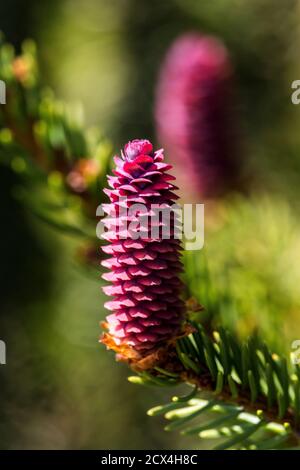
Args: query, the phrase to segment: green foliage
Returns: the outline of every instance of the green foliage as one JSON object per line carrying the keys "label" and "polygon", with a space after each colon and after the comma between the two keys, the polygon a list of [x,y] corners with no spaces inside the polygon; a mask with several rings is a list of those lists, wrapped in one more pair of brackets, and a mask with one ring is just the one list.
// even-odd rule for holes
{"label": "green foliage", "polygon": [[[266,345],[256,336],[252,336],[246,341],[240,343],[228,331],[221,329],[210,336],[199,323],[193,322],[194,332],[187,337],[179,339],[177,343],[178,356],[186,372],[187,382],[194,387],[192,392],[184,397],[173,397],[171,403],[151,409],[148,413],[151,417],[162,414],[171,422],[165,427],[166,431],[180,430],[183,435],[196,435],[201,439],[207,439],[209,447],[216,449],[238,448],[243,449],[260,449],[289,448],[299,445],[300,403],[299,387],[300,381],[300,371],[299,366],[288,367],[285,359],[271,353]],[[129,381],[145,385],[172,386],[180,384],[182,376],[170,377],[168,371],[156,370],[152,374],[142,373]],[[197,422],[189,423],[197,417]]]}
{"label": "green foliage", "polygon": [[12,46],[4,42],[0,42],[0,79],[5,82],[7,91],[6,104],[0,106],[0,156],[1,164],[8,166],[17,174],[20,183],[14,195],[24,202],[36,216],[62,232],[88,240],[93,244],[96,240],[95,229],[96,209],[103,196],[101,189],[109,167],[112,148],[110,142],[106,140],[96,128],[84,130],[82,122],[82,110],[80,106],[67,105],[56,97],[52,90],[42,85],[37,61],[35,44],[31,41],[25,41],[21,54],[17,57]]}
{"label": "green foliage", "polygon": [[257,330],[272,348],[285,354],[289,353],[292,341],[300,337],[299,316],[300,311],[299,292],[300,272],[299,265],[300,226],[297,215],[284,199],[259,193],[248,198],[237,196],[219,204],[214,215],[212,210],[206,210],[205,233],[205,244],[203,250],[184,253],[185,270],[184,279],[188,289],[188,296],[193,296],[205,309],[201,314],[201,322],[207,322],[217,329],[221,325],[234,332],[242,340]]}

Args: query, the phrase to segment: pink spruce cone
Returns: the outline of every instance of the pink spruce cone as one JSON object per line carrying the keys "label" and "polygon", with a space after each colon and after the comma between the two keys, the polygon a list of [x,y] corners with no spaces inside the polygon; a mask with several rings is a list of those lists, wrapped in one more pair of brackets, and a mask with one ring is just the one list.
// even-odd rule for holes
{"label": "pink spruce cone", "polygon": [[220,41],[212,37],[202,36],[196,33],[189,33],[177,39],[168,52],[162,67],[157,89],[155,112],[158,139],[170,157],[175,170],[182,196],[199,196],[206,197],[217,196],[235,186],[236,172],[235,138],[233,120],[232,69],[227,51]]}
{"label": "pink spruce cone", "polygon": [[[163,150],[153,151],[152,144],[147,140],[135,140],[128,143],[121,154],[121,158],[115,157],[116,168],[114,172],[115,176],[108,176],[108,182],[112,190],[104,190],[111,202],[102,206],[107,216],[103,221],[107,230],[102,237],[111,243],[103,247],[103,251],[111,257],[101,263],[111,271],[101,276],[111,284],[103,288],[106,294],[113,297],[112,301],[106,302],[105,307],[113,312],[107,316],[105,326],[108,330],[102,341],[109,347],[119,352],[128,348],[143,355],[158,347],[178,333],[182,322],[184,305],[179,296],[182,285],[179,276],[183,266],[179,259],[180,241],[173,236],[169,239],[145,237],[134,239],[132,231],[124,228],[124,224],[136,220],[134,216],[120,217],[120,206],[129,208],[134,204],[144,204],[149,215],[153,204],[163,204],[169,208],[178,197],[171,191],[176,188],[170,181],[176,179],[166,172],[172,167],[164,162]],[[119,197],[126,197],[126,201],[121,202]]]}

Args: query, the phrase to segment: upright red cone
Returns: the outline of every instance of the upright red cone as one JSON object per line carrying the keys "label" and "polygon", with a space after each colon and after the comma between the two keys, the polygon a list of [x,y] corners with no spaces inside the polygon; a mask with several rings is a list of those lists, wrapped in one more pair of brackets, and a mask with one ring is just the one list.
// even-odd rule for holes
{"label": "upright red cone", "polygon": [[[102,250],[111,257],[101,263],[109,272],[102,277],[111,284],[103,288],[106,294],[114,298],[106,303],[105,307],[112,312],[106,319],[107,332],[102,340],[108,347],[126,356],[133,352],[140,356],[144,356],[154,351],[179,333],[183,319],[184,304],[180,298],[181,284],[179,277],[182,267],[180,260],[180,241],[176,239],[172,229],[168,240],[160,232],[159,236],[151,237],[151,216],[154,205],[162,205],[167,208],[172,206],[177,198],[173,191],[176,187],[170,182],[176,178],[167,173],[171,165],[164,163],[163,150],[154,151],[151,143],[147,140],[134,140],[126,145],[120,157],[115,157],[115,176],[108,176],[108,182],[111,189],[104,190],[111,202],[102,206],[107,216],[104,220],[106,231],[102,237],[110,243]],[[146,225],[140,232],[143,236],[136,238],[136,230],[130,230],[130,225],[138,220],[138,214],[129,213],[136,203],[144,206],[143,216],[150,216]],[[142,232],[146,228],[147,233]]]}

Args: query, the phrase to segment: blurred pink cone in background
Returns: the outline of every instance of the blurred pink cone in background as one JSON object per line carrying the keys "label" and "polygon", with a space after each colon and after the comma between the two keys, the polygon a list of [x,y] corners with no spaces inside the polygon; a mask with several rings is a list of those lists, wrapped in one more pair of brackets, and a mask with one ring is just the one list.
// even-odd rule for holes
{"label": "blurred pink cone in background", "polygon": [[190,33],[182,36],[174,42],[167,54],[162,66],[157,87],[155,110],[155,114],[158,142],[165,149],[167,157],[173,165],[183,199],[192,202],[202,199],[219,196],[236,187],[237,181],[236,141],[234,115],[233,85],[232,81],[233,73],[228,53],[224,45],[216,38],[195,33]]}

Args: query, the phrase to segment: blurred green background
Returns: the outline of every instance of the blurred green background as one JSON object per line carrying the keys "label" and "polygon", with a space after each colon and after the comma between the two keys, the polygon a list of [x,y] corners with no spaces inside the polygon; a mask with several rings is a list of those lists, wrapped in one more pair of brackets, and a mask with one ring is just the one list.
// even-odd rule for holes
{"label": "blurred green background", "polygon": [[[299,220],[300,172],[300,108],[291,104],[291,82],[300,78],[298,52],[300,44],[300,6],[297,0],[212,0],[206,3],[195,0],[44,0],[3,0],[0,5],[0,28],[18,50],[23,39],[29,37],[36,41],[42,70],[42,79],[64,100],[83,104],[87,123],[98,126],[111,140],[116,153],[127,140],[141,137],[154,139],[153,100],[159,67],[168,46],[181,33],[192,30],[219,35],[230,50],[236,74],[236,87],[239,98],[239,123],[243,138],[243,152],[240,156],[242,166],[255,182],[250,196],[232,195],[222,202],[213,221],[206,229],[205,249],[191,260],[187,259],[187,274],[191,292],[206,308],[204,315],[212,316],[216,325],[222,322],[242,337],[257,329],[274,349],[289,353],[291,340],[300,338],[300,225]],[[81,269],[72,256],[77,242],[69,236],[60,234],[35,219],[13,196],[19,177],[7,168],[1,168],[1,248],[0,287],[1,291],[0,338],[7,344],[7,366],[0,366],[0,448],[63,448],[156,449],[193,447],[193,441],[164,433],[159,422],[146,417],[145,410],[169,393],[142,389],[127,382],[128,371],[98,344],[99,323],[105,316],[98,272]]]}

